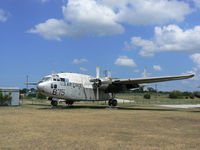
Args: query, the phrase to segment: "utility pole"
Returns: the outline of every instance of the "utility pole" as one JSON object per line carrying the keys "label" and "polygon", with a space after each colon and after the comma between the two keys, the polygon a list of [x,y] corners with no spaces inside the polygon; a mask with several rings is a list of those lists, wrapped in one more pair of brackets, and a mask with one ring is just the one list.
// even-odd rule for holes
{"label": "utility pole", "polygon": [[155,84],[156,95],[156,99],[158,97],[157,84]]}
{"label": "utility pole", "polygon": [[26,88],[28,91],[28,86],[29,76],[27,74],[26,79]]}

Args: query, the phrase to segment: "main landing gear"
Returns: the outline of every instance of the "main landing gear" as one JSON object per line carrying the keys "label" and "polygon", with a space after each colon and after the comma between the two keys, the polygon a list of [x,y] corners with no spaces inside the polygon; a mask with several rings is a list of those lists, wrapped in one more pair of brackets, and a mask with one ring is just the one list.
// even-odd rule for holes
{"label": "main landing gear", "polygon": [[114,99],[110,99],[108,102],[109,106],[117,106],[117,100]]}
{"label": "main landing gear", "polygon": [[66,104],[69,106],[73,105],[74,101],[72,101],[66,100]]}

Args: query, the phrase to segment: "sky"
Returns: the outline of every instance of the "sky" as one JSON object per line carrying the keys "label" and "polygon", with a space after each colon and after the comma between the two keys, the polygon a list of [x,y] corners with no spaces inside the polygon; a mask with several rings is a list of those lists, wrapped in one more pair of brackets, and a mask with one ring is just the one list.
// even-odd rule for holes
{"label": "sky", "polygon": [[99,66],[101,70],[101,76],[103,76],[103,70],[111,70],[112,77],[123,78],[138,78],[143,76],[144,68],[147,68],[148,77],[159,76],[178,75],[194,73],[195,77],[188,80],[159,83],[156,86],[161,90],[172,90],[193,91],[198,90],[199,83],[200,78],[199,74],[200,68],[200,0],[19,0],[21,1],[12,0],[2,1],[0,3],[0,65],[0,86],[17,86],[21,88],[27,87],[24,84],[27,74],[30,81],[39,81],[45,76],[57,72],[73,72],[86,74],[95,76],[96,66]]}

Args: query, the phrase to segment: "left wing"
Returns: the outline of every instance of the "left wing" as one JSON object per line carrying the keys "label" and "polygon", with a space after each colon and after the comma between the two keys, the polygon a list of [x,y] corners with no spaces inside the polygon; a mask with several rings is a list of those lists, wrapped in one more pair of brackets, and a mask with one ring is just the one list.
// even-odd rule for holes
{"label": "left wing", "polygon": [[121,79],[114,79],[112,80],[112,84],[118,84],[122,85],[133,84],[139,84],[137,85],[145,83],[164,82],[165,81],[179,80],[186,79],[194,77],[194,74],[190,74],[192,75],[185,75],[173,76],[169,76],[153,77],[141,78],[137,78]]}

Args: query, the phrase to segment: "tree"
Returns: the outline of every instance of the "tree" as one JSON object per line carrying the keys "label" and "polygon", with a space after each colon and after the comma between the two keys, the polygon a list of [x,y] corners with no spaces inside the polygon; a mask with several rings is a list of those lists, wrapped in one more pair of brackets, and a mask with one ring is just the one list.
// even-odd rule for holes
{"label": "tree", "polygon": [[46,96],[41,93],[38,93],[37,96],[38,99],[46,99]]}
{"label": "tree", "polygon": [[24,94],[28,92],[28,89],[24,88],[21,90],[20,89],[20,94]]}
{"label": "tree", "polygon": [[183,98],[183,96],[182,92],[178,91],[179,90],[175,90],[171,92],[170,91],[169,98],[173,99],[182,98]]}
{"label": "tree", "polygon": [[144,99],[150,99],[151,97],[152,96],[148,93],[147,93],[145,94],[144,95]]}

